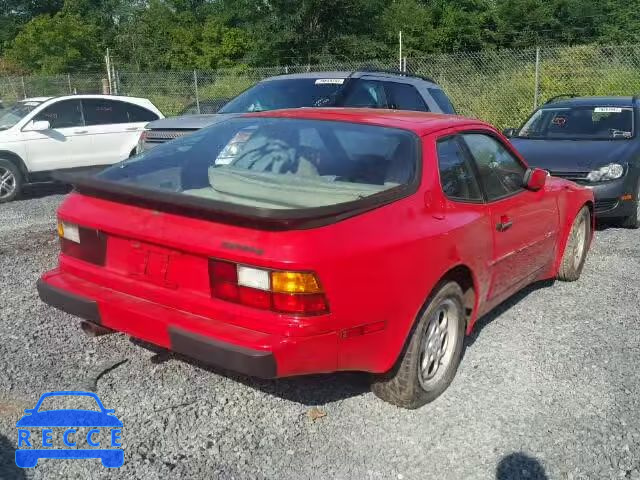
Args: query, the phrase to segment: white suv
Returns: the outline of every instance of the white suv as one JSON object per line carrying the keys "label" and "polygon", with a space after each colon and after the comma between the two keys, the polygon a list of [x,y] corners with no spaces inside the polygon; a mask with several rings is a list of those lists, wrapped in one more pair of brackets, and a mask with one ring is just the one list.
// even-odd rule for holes
{"label": "white suv", "polygon": [[140,133],[148,122],[165,117],[148,99],[102,95],[74,95],[72,96],[31,98],[20,101],[10,108],[0,111],[0,203],[12,200],[19,194],[24,184],[50,180],[51,171],[109,165],[125,159],[135,152]]}

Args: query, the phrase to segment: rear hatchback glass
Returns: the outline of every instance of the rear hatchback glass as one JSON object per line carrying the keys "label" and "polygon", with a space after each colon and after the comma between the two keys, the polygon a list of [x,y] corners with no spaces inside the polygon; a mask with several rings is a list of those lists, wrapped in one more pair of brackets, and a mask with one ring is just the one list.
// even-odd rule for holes
{"label": "rear hatchback glass", "polygon": [[327,79],[319,78],[311,79],[290,79],[272,80],[261,82],[242,93],[220,109],[218,113],[238,113],[257,112],[278,109],[323,106],[329,104],[334,94],[342,88],[346,79],[338,78],[331,78]]}
{"label": "rear hatchback glass", "polygon": [[365,199],[412,183],[416,177],[418,154],[418,137],[411,132],[399,129],[342,122],[260,117],[246,117],[230,119],[153,149],[101,172],[97,178],[110,183],[199,199],[262,209],[301,209],[336,205]]}

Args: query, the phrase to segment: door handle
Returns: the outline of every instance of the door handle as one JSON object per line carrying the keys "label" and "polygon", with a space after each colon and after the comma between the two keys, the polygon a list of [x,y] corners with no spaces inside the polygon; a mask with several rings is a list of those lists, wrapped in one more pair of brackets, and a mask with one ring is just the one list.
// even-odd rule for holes
{"label": "door handle", "polygon": [[76,130],[72,133],[77,134],[84,134],[88,133],[88,130]]}
{"label": "door handle", "polygon": [[513,226],[513,221],[509,218],[505,216],[501,217],[500,221],[496,226],[496,230],[500,232],[503,232],[509,229]]}
{"label": "door handle", "polygon": [[125,129],[128,131],[137,131],[140,129],[137,127],[129,127]]}

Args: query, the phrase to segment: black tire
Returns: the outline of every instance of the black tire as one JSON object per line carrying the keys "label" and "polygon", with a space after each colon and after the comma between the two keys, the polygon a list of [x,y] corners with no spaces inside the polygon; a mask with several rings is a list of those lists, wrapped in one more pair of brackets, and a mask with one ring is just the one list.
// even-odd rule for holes
{"label": "black tire", "polygon": [[[448,282],[438,286],[417,318],[404,348],[393,368],[387,373],[375,376],[371,386],[373,393],[384,401],[403,408],[416,409],[434,400],[446,390],[456,374],[462,355],[466,323],[463,304],[463,293],[461,288],[456,282]],[[444,308],[447,312],[447,340],[440,339],[440,342],[449,341],[445,348],[440,344],[436,353],[447,350],[436,364],[429,359],[429,345],[425,342],[429,337],[428,332],[433,332],[433,324],[442,324],[440,315]],[[430,373],[434,376],[428,380],[424,377]],[[423,365],[426,358],[427,369],[423,370]]]}
{"label": "black tire", "polygon": [[23,177],[18,166],[8,160],[0,158],[0,203],[4,203],[9,202],[17,198],[21,194],[23,183]]}
{"label": "black tire", "polygon": [[[591,235],[591,216],[588,207],[584,206],[578,213],[573,221],[557,277],[559,280],[570,282],[578,280],[583,269],[587,254]],[[584,235],[583,241],[579,240],[581,235]]]}
{"label": "black tire", "polygon": [[634,229],[640,228],[640,179],[638,185],[636,189],[634,206],[635,213],[623,219],[621,226],[625,228]]}

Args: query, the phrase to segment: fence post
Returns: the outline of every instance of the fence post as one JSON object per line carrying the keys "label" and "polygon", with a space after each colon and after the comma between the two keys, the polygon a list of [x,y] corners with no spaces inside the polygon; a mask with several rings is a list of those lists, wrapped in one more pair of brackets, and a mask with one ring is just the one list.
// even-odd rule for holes
{"label": "fence post", "polygon": [[536,47],[536,52],[535,75],[535,80],[534,103],[534,110],[537,109],[539,96],[540,80],[540,47]]}
{"label": "fence post", "polygon": [[26,99],[27,97],[26,88],[24,78],[24,74],[22,77],[21,75],[21,80],[23,91],[23,98]]}
{"label": "fence post", "polygon": [[199,98],[198,85],[197,71],[194,69],[193,74],[194,82],[195,94],[196,106],[198,114],[200,114],[201,113],[200,106]]}
{"label": "fence post", "polygon": [[72,86],[71,81],[71,76],[69,72],[67,75],[67,76],[69,91],[70,96],[72,94],[73,94]]}

